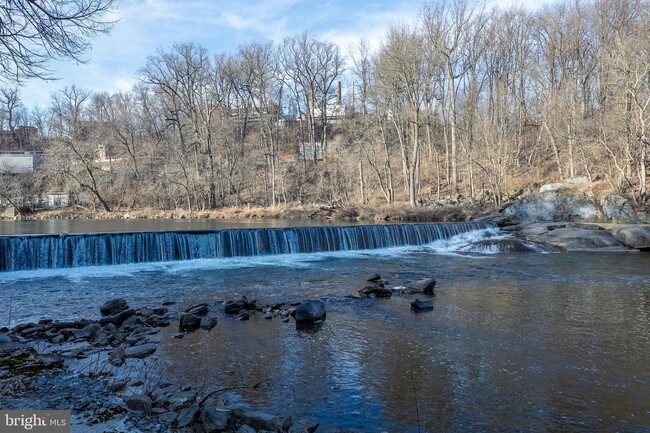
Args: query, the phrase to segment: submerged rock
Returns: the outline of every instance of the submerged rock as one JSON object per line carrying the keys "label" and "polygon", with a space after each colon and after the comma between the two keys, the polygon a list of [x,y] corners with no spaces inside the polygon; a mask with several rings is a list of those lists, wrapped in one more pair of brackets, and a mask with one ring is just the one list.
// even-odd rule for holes
{"label": "submerged rock", "polygon": [[325,320],[326,316],[326,310],[325,303],[320,300],[310,300],[304,302],[297,306],[293,313],[296,323],[303,325]]}

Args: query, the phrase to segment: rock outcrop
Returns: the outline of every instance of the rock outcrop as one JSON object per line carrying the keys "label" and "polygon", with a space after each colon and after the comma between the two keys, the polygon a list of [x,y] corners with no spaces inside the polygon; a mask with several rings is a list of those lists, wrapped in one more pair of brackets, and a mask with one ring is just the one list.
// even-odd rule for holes
{"label": "rock outcrop", "polygon": [[610,230],[610,233],[622,244],[628,247],[645,251],[650,251],[650,226],[636,226],[634,227],[615,228]]}
{"label": "rock outcrop", "polygon": [[634,224],[639,222],[638,216],[633,208],[630,200],[620,195],[609,195],[602,198],[600,202],[600,205],[602,209],[603,217],[607,220],[618,223],[627,223]]}
{"label": "rock outcrop", "polygon": [[580,193],[565,191],[551,191],[545,192],[530,194],[511,204],[501,212],[505,217],[523,221],[572,221],[595,222],[600,220],[602,214],[594,202],[593,196],[585,193]]}

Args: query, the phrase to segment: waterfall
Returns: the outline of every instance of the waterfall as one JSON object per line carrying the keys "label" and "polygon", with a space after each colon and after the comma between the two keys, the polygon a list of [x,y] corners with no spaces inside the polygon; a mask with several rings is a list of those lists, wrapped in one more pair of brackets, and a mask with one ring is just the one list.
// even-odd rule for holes
{"label": "waterfall", "polygon": [[0,236],[0,271],[10,271],[108,265],[200,259],[284,254],[373,249],[410,245],[421,245],[470,231],[489,227],[487,223],[473,222],[455,223],[394,224],[386,225],[330,226],[217,230],[203,231],[87,233],[79,234]]}

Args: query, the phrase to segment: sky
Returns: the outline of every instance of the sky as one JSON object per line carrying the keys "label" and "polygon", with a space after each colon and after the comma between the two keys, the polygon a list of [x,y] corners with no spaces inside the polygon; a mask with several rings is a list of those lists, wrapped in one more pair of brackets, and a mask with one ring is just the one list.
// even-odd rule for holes
{"label": "sky", "polygon": [[[23,104],[28,107],[48,107],[51,93],[71,85],[94,91],[129,91],[137,81],[138,70],[145,66],[147,58],[178,43],[193,42],[203,46],[211,53],[235,52],[240,44],[253,41],[270,41],[281,42],[283,38],[307,31],[337,44],[345,54],[351,44],[365,37],[374,48],[379,45],[388,27],[395,23],[415,23],[422,3],[414,0],[321,0],[317,1],[297,0],[116,0],[116,6],[109,17],[118,21],[109,35],[100,35],[94,39],[92,48],[85,56],[86,63],[66,62],[51,62],[50,69],[59,80],[29,80],[20,92]],[[542,0],[489,0],[488,6],[522,6],[532,10],[540,6]]]}

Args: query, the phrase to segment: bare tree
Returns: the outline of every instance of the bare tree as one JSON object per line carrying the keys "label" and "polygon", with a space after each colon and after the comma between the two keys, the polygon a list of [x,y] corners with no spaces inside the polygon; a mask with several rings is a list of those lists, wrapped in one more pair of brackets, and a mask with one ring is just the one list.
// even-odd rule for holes
{"label": "bare tree", "polygon": [[92,95],[89,91],[72,86],[68,87],[52,96],[51,115],[51,128],[53,135],[48,154],[49,167],[54,176],[61,175],[67,180],[71,181],[83,190],[91,193],[106,212],[112,210],[102,191],[105,185],[107,170],[101,163],[100,154],[103,148],[98,138],[103,136],[102,132],[98,133],[97,127],[102,125],[96,119],[92,119],[86,116],[85,108]]}
{"label": "bare tree", "polygon": [[416,31],[404,25],[390,27],[387,37],[387,42],[382,48],[377,58],[376,73],[379,81],[384,90],[389,105],[384,108],[388,118],[393,122],[400,144],[405,182],[411,206],[417,206],[417,191],[416,184],[419,165],[420,144],[420,129],[423,123],[422,110],[429,102],[433,95],[430,91],[431,75],[434,68],[431,64],[423,49],[423,37]]}
{"label": "bare tree", "polygon": [[83,61],[83,55],[90,46],[90,39],[97,34],[109,32],[115,22],[106,19],[114,0],[5,0],[0,8],[0,78],[19,83],[24,79],[35,78],[53,78],[48,68],[49,59],[72,59],[79,62]]}

